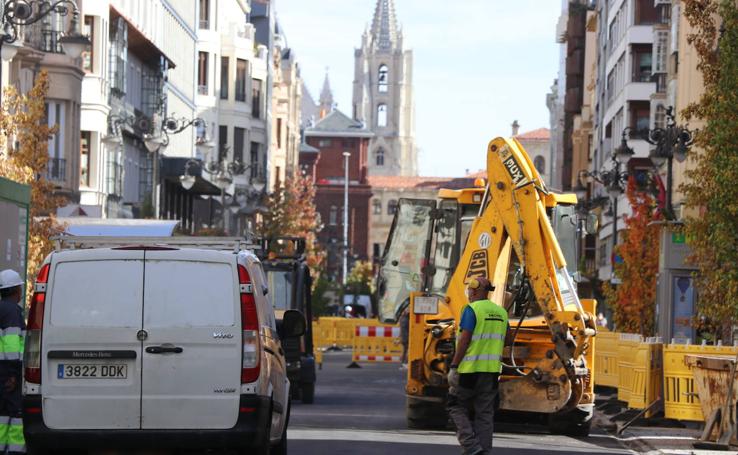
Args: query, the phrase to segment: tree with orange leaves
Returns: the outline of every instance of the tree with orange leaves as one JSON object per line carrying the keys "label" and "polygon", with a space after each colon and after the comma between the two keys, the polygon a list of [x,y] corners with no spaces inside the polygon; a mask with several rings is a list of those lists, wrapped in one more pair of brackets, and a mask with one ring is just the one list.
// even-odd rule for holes
{"label": "tree with orange leaves", "polygon": [[602,288],[608,304],[614,311],[614,320],[617,330],[632,333],[638,333],[645,336],[652,336],[654,332],[655,320],[656,291],[659,255],[659,236],[661,227],[651,222],[661,219],[661,213],[656,209],[657,203],[652,194],[638,187],[634,178],[629,178],[626,194],[633,211],[632,215],[625,217],[626,230],[623,234],[623,242],[615,247],[615,253],[623,260],[615,264],[615,274],[622,283],[615,287],[606,282]]}

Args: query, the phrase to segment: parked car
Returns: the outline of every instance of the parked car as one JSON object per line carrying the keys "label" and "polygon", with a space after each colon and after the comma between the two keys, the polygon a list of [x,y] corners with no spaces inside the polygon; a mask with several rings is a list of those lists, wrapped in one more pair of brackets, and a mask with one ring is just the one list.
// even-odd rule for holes
{"label": "parked car", "polygon": [[[29,453],[44,453],[51,448],[169,448],[248,449],[248,453],[285,453],[290,391],[280,339],[301,336],[305,328],[305,318],[297,311],[286,312],[279,332],[267,296],[268,288],[259,259],[234,239],[217,246],[213,240],[180,239],[174,237],[154,239],[108,239],[80,238],[63,240],[61,247],[46,258],[37,279],[28,319],[24,380],[24,430]],[[76,249],[63,249],[70,242]]]}

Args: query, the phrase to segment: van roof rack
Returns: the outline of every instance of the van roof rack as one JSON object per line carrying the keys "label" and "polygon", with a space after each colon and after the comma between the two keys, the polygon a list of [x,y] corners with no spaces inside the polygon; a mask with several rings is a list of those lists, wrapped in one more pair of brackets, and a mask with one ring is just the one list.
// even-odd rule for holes
{"label": "van roof rack", "polygon": [[163,237],[121,237],[99,236],[79,236],[61,235],[50,238],[54,242],[56,251],[71,249],[109,248],[138,246],[194,248],[216,250],[230,250],[236,252],[243,250],[258,250],[260,246],[240,237],[189,237],[185,236]]}

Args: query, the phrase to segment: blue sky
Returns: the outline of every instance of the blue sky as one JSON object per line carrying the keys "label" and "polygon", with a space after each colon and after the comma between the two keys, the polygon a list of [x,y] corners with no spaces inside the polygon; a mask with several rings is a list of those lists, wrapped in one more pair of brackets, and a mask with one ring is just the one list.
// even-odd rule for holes
{"label": "blue sky", "polygon": [[[416,119],[416,139],[419,149],[419,174],[431,176],[461,176],[467,169],[474,171],[483,168],[487,142],[497,136],[510,134],[510,124],[517,118],[523,131],[549,126],[549,114],[544,101],[558,70],[559,46],[555,41],[555,29],[562,3],[557,0],[395,0],[397,16],[404,32],[406,46],[414,50],[414,76]],[[350,115],[353,74],[353,50],[360,45],[361,35],[373,16],[376,0],[276,0],[277,14],[290,46],[297,54],[303,77],[313,96],[317,99],[327,67],[338,108]]]}

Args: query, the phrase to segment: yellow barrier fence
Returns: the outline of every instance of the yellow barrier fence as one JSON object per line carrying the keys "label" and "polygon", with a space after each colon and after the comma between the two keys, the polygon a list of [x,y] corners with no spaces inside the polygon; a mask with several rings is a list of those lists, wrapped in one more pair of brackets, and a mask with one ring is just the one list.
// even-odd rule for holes
{"label": "yellow barrier fence", "polygon": [[679,420],[704,421],[701,405],[697,393],[692,372],[685,361],[685,355],[735,355],[736,351],[734,347],[669,344],[664,346],[663,351],[664,381],[664,411],[665,417]]}
{"label": "yellow barrier fence", "polygon": [[[663,343],[654,339],[649,340],[638,344],[634,357],[633,362],[632,382],[628,402],[628,407],[636,409],[645,409],[662,395],[662,384],[663,364],[662,355]],[[645,417],[650,417],[654,411],[649,411]]]}
{"label": "yellow barrier fence", "polygon": [[599,386],[614,387],[618,387],[618,364],[617,364],[620,333],[599,330],[595,339],[595,385]]}
{"label": "yellow barrier fence", "polygon": [[621,333],[618,345],[618,400],[626,402],[629,402],[634,380],[634,370],[635,358],[638,346],[644,339],[639,335],[633,334]]}
{"label": "yellow barrier fence", "polygon": [[398,326],[364,326],[360,325],[355,327],[352,349],[352,362],[400,362],[402,354],[402,347],[399,342],[400,330]]}

